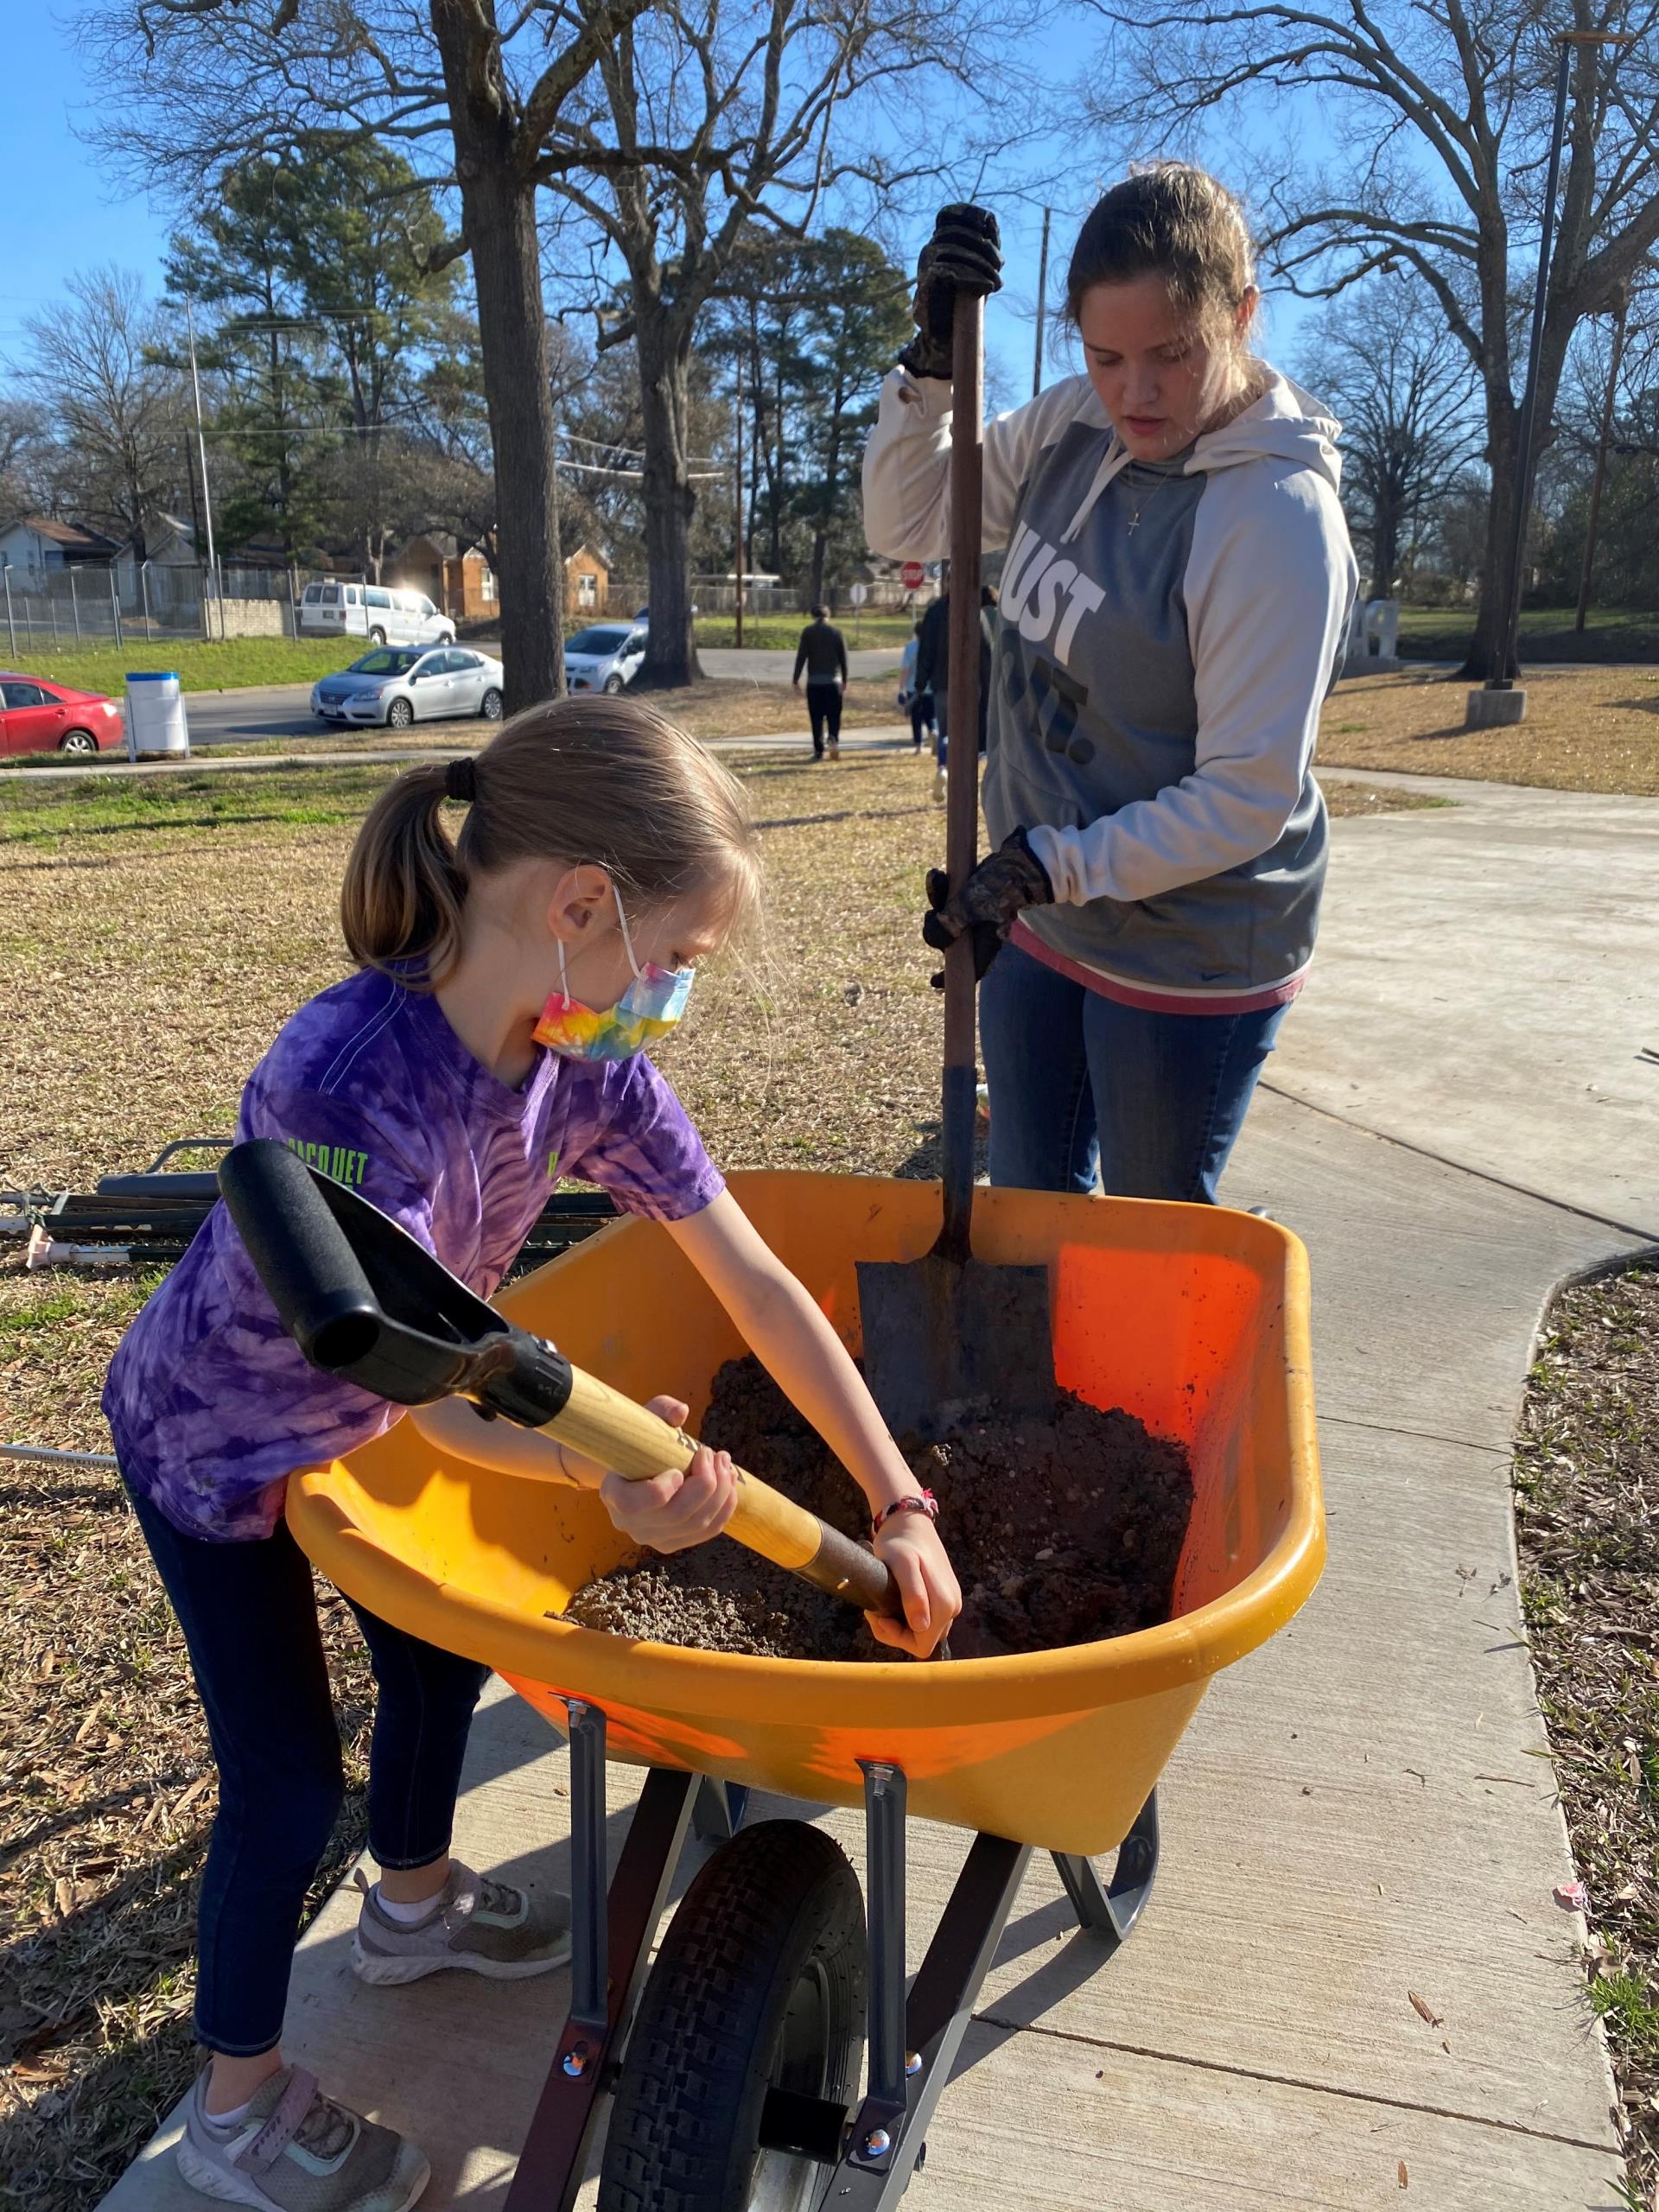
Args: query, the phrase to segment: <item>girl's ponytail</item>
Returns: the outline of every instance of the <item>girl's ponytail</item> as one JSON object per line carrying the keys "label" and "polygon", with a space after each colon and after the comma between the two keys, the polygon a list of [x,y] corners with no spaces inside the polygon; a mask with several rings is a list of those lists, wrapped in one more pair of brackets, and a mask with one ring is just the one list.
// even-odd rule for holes
{"label": "girl's ponytail", "polygon": [[414,962],[420,973],[405,979],[430,985],[442,982],[459,948],[466,879],[440,815],[451,784],[445,763],[406,769],[375,801],[357,837],[349,859],[341,893],[340,918],[345,941],[353,958],[362,966],[387,969]]}

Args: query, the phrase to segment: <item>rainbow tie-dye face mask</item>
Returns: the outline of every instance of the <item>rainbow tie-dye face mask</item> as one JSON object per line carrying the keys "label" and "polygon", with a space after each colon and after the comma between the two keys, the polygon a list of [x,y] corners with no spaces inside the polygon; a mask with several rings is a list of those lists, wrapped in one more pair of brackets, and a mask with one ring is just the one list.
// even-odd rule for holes
{"label": "rainbow tie-dye face mask", "polygon": [[620,893],[612,884],[624,946],[635,981],[613,1008],[595,1010],[568,996],[565,951],[562,939],[557,944],[562,988],[550,995],[534,1034],[537,1042],[565,1057],[594,1061],[618,1061],[632,1058],[671,1032],[683,1015],[696,972],[688,966],[671,971],[650,962],[642,969],[636,960]]}

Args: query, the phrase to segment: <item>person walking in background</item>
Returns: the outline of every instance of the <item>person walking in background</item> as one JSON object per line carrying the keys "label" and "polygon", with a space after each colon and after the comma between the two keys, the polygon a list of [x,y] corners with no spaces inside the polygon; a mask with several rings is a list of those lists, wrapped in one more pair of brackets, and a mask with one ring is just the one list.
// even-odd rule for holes
{"label": "person walking in background", "polygon": [[929,739],[935,739],[935,702],[931,690],[922,688],[916,678],[923,620],[919,619],[914,625],[912,637],[906,643],[901,658],[899,704],[908,709],[911,721],[913,751],[919,756],[922,751],[925,733]]}
{"label": "person walking in background", "polygon": [[793,675],[793,688],[799,692],[804,670],[814,760],[823,759],[827,731],[829,759],[838,761],[842,695],[849,672],[844,639],[840,631],[828,622],[828,608],[820,603],[811,608],[812,621],[801,632]]}
{"label": "person walking in background", "polygon": [[[972,931],[991,1116],[989,1178],[996,1185],[1211,1203],[1267,1057],[1312,959],[1326,860],[1326,810],[1312,766],[1321,708],[1339,664],[1357,578],[1339,495],[1338,425],[1324,406],[1251,350],[1258,296],[1249,232],[1236,197],[1196,167],[1166,162],[1109,189],[1084,222],[1069,264],[1065,307],[1086,370],[984,425],[982,544],[1005,549],[984,813],[994,849],[964,882],[932,880],[923,934],[934,947]],[[944,209],[918,272],[918,336],[885,383],[862,474],[867,543],[897,559],[934,559],[949,543],[952,320],[957,287],[982,296],[1001,283],[995,221],[983,210]]]}
{"label": "person walking in background", "polygon": [[[947,564],[944,565],[941,580],[948,585],[928,609],[918,627],[917,682],[932,696],[937,721],[934,801],[944,804],[948,789],[949,589]],[[981,586],[981,627],[978,748],[982,756],[986,752],[993,660],[996,632],[996,594],[989,585]]]}

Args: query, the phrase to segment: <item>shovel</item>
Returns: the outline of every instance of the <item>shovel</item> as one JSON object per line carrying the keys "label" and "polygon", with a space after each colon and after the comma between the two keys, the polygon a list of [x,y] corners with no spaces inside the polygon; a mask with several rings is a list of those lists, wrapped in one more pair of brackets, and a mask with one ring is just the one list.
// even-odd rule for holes
{"label": "shovel", "polygon": [[[456,1395],[520,1426],[537,1429],[636,1481],[688,1466],[697,1441],[569,1362],[550,1344],[515,1325],[471,1292],[413,1236],[356,1192],[312,1169],[283,1143],[256,1139],[232,1147],[219,1166],[219,1185],[228,1211],[284,1326],[311,1364],[396,1403],[420,1406]],[[888,1568],[868,1550],[751,1474],[737,1470],[737,1505],[724,1533],[774,1563],[865,1611],[903,1618],[902,1605]]]}
{"label": "shovel", "polygon": [[[964,931],[944,954],[943,1227],[934,1247],[911,1262],[860,1262],[858,1270],[866,1379],[893,1433],[931,1440],[975,1415],[1052,1417],[1056,1395],[1046,1268],[991,1264],[971,1256],[976,1101],[976,980],[971,932]],[[947,874],[954,891],[975,868],[977,820],[983,301],[957,293],[954,308],[950,471],[950,572],[948,651],[950,743],[947,818]]]}

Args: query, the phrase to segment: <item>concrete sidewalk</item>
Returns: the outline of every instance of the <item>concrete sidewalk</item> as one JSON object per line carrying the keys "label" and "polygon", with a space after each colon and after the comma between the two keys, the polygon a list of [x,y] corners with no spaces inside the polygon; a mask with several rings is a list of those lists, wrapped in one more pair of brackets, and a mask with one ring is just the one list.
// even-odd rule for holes
{"label": "concrete sidewalk", "polygon": [[1413,788],[1455,805],[1337,823],[1317,958],[1266,1077],[1271,1086],[1357,1123],[1659,1239],[1659,1062],[1643,1056],[1659,1048],[1659,800],[1351,771],[1353,780]]}
{"label": "concrete sidewalk", "polygon": [[[1655,804],[1433,785],[1460,809],[1339,823],[1325,946],[1229,1174],[1230,1203],[1266,1205],[1307,1241],[1313,1264],[1315,1362],[1332,1556],[1320,1590],[1284,1634],[1217,1681],[1164,1778],[1164,1867],[1144,1923],[1109,1965],[1072,1929],[1047,1861],[1033,1866],[907,2203],[1027,2212],[1354,2212],[1405,2201],[1447,2212],[1618,2212],[1610,2082],[1573,1954],[1582,1927],[1551,1895],[1571,1871],[1519,1618],[1509,1497],[1509,1447],[1536,1322],[1555,1282],[1637,1242],[1613,1224],[1653,1221],[1651,1126],[1638,1088],[1604,1106],[1582,1089],[1584,1054],[1607,1084],[1648,988],[1637,913],[1651,879]],[[386,1993],[359,1988],[345,1962],[353,1912],[342,1890],[301,1946],[291,2017],[291,2044],[342,2095],[416,2133],[434,2159],[433,2206],[499,2207],[569,1998],[563,1978],[505,1989],[452,1979]],[[484,1866],[556,1885],[565,1862],[564,1754],[540,1721],[503,1695],[476,1729],[458,1846]],[[912,1962],[918,1958],[965,1847],[958,1832],[912,1824]],[[185,2212],[164,2133],[105,2201],[120,2212]],[[824,1816],[859,1863],[859,1821]],[[613,1841],[627,1779],[614,1769]]]}

